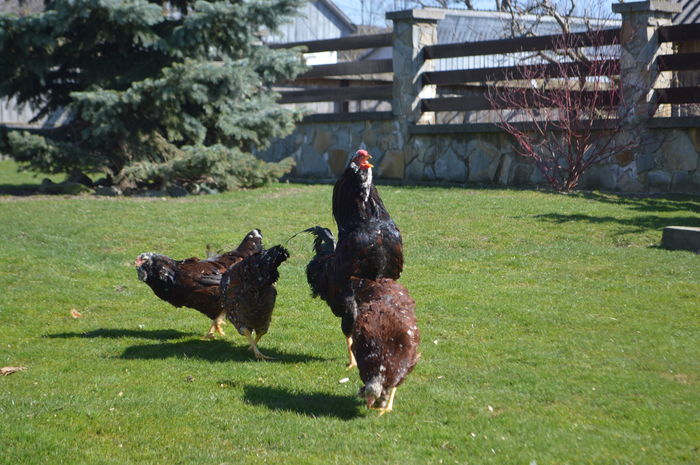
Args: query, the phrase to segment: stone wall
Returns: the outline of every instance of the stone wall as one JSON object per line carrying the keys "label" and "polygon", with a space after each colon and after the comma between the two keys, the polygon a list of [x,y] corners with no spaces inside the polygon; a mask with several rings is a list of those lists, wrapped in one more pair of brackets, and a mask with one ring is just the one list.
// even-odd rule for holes
{"label": "stone wall", "polygon": [[[274,142],[268,150],[258,153],[261,158],[268,161],[276,161],[291,155],[297,162],[292,177],[323,181],[334,179],[342,172],[351,154],[361,147],[372,153],[377,178],[387,180],[396,180],[412,183],[446,182],[461,184],[515,186],[545,185],[545,181],[532,162],[515,154],[506,134],[498,131],[457,133],[457,129],[470,127],[462,124],[451,128],[451,133],[415,134],[404,142],[398,124],[392,120],[366,121],[308,122],[299,124],[296,131],[285,139]],[[637,158],[626,152],[604,165],[592,167],[581,180],[579,188],[629,192],[661,192],[700,193],[700,118],[694,128],[652,128],[653,143],[650,157]]]}

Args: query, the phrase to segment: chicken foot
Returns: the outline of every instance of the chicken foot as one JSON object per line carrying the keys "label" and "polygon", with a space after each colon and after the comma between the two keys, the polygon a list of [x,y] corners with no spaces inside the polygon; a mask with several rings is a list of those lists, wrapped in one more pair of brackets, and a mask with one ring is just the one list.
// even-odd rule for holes
{"label": "chicken foot", "polygon": [[265,355],[261,353],[257,347],[257,343],[261,338],[264,334],[257,333],[254,340],[252,334],[249,329],[245,328],[242,332],[245,337],[247,338],[250,345],[249,349],[253,351],[256,359],[259,360],[274,360],[274,358]]}
{"label": "chicken foot", "polygon": [[396,387],[392,387],[390,391],[389,399],[388,401],[384,407],[374,408],[372,409],[379,411],[379,416],[381,416],[392,411],[393,407],[393,404],[396,391]]}
{"label": "chicken foot", "polygon": [[222,336],[226,336],[222,328],[226,318],[226,312],[222,312],[216,319],[212,320],[212,323],[208,331],[203,338],[204,340],[211,339],[215,338],[215,332]]}

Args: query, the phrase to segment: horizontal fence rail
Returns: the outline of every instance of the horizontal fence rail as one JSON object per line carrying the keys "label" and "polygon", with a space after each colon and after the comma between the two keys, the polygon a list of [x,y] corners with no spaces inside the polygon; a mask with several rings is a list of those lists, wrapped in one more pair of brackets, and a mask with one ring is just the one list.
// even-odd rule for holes
{"label": "horizontal fence rail", "polygon": [[614,75],[619,74],[619,64],[617,60],[600,60],[588,64],[576,62],[568,63],[552,63],[535,65],[483,68],[465,70],[425,72],[422,76],[422,81],[424,85],[434,84],[441,85],[459,84],[469,82],[512,80],[536,78],[555,78],[559,77],[570,78],[577,78],[582,72],[598,70],[598,75]]}
{"label": "horizontal fence rail", "polygon": [[371,74],[388,73],[393,72],[393,60],[387,59],[385,60],[373,60],[349,62],[330,64],[315,65],[308,71],[299,75],[296,80],[332,76],[341,76]]}
{"label": "horizontal fence rail", "polygon": [[365,100],[391,100],[393,84],[385,84],[385,85],[345,87],[310,89],[283,92],[279,103],[304,103],[334,101]]}
{"label": "horizontal fence rail", "polygon": [[[562,34],[542,36],[506,39],[433,45],[424,47],[423,51],[425,59],[433,59],[472,56],[547,50],[556,49],[562,42]],[[586,32],[569,34],[568,36],[574,43],[569,45],[580,47],[598,45],[610,45],[618,43],[620,32],[620,28],[597,31],[593,34]]]}
{"label": "horizontal fence rail", "polygon": [[688,24],[669,26],[662,26],[658,28],[658,34],[659,42],[674,42],[679,41],[700,40],[700,23],[691,23],[693,24]]}
{"label": "horizontal fence rail", "polygon": [[661,104],[677,104],[700,103],[700,87],[678,87],[676,88],[656,89],[655,91],[657,98],[657,102]]}
{"label": "horizontal fence rail", "polygon": [[[459,111],[469,111],[516,108],[522,108],[521,104],[510,103],[499,99],[496,93],[493,103],[485,96],[449,97],[425,99],[421,100],[421,109],[426,112]],[[569,91],[571,101],[576,102],[595,101],[600,108],[608,107],[619,104],[619,97],[617,92],[609,91]],[[534,91],[530,89],[522,89],[518,99],[532,108],[546,108],[552,106],[546,102],[556,101],[556,94],[561,95],[563,91]]]}
{"label": "horizontal fence rail", "polygon": [[700,70],[700,52],[695,52],[693,53],[682,53],[671,55],[663,55],[657,56],[659,71],[675,71],[696,70]]}
{"label": "horizontal fence rail", "polygon": [[340,38],[278,44],[276,43],[268,44],[268,47],[275,49],[298,47],[306,47],[306,53],[311,53],[327,51],[335,51],[359,49],[383,47],[387,46],[392,47],[392,33],[383,33],[379,34],[348,36]]}

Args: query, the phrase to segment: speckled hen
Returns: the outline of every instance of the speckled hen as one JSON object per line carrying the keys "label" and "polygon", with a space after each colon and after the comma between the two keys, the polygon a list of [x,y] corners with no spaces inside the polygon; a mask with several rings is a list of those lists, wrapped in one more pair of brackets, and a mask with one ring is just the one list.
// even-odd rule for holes
{"label": "speckled hen", "polygon": [[[261,353],[256,345],[260,339],[268,330],[277,295],[275,284],[279,278],[278,266],[289,258],[289,252],[283,247],[278,245],[248,257],[230,268],[224,275],[221,282],[222,305],[229,319],[241,335],[246,337],[257,360],[263,360],[272,358]],[[251,335],[255,332],[255,338]]]}
{"label": "speckled hen", "polygon": [[368,408],[379,410],[383,414],[392,410],[396,389],[413,369],[419,358],[418,348],[420,336],[415,313],[415,303],[404,286],[391,279],[370,280],[351,278],[351,287],[355,295],[356,317],[352,332],[353,341],[352,348],[364,386],[359,391],[360,397],[364,398]]}

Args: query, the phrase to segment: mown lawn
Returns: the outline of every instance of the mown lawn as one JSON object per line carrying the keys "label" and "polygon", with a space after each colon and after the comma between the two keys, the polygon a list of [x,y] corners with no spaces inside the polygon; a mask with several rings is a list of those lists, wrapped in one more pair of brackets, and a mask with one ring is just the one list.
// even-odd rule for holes
{"label": "mown lawn", "polygon": [[[402,280],[416,300],[422,335],[422,360],[398,392],[394,412],[384,416],[366,411],[355,394],[360,384],[357,373],[344,371],[345,353],[339,322],[321,301],[311,300],[303,271],[311,255],[311,238],[301,234],[287,244],[293,257],[282,266],[278,301],[270,331],[259,346],[277,361],[256,363],[230,324],[225,339],[201,341],[210,321],[193,310],[171,308],[137,280],[132,263],[139,252],[156,251],[180,258],[204,254],[206,243],[220,249],[235,246],[250,228],[261,228],[268,246],[285,241],[297,231],[316,224],[334,227],[330,210],[331,185],[278,185],[262,189],[180,199],[101,198],[97,197],[0,196],[0,366],[25,366],[27,370],[0,378],[0,464],[191,464],[195,463],[432,464],[696,464],[700,462],[700,255],[658,247],[664,225],[700,226],[700,197],[627,197],[598,193],[563,195],[527,190],[379,186],[381,195],[404,235],[406,266]],[[15,173],[13,162],[0,162],[0,187],[39,182]],[[83,318],[70,317],[75,308]]]}

